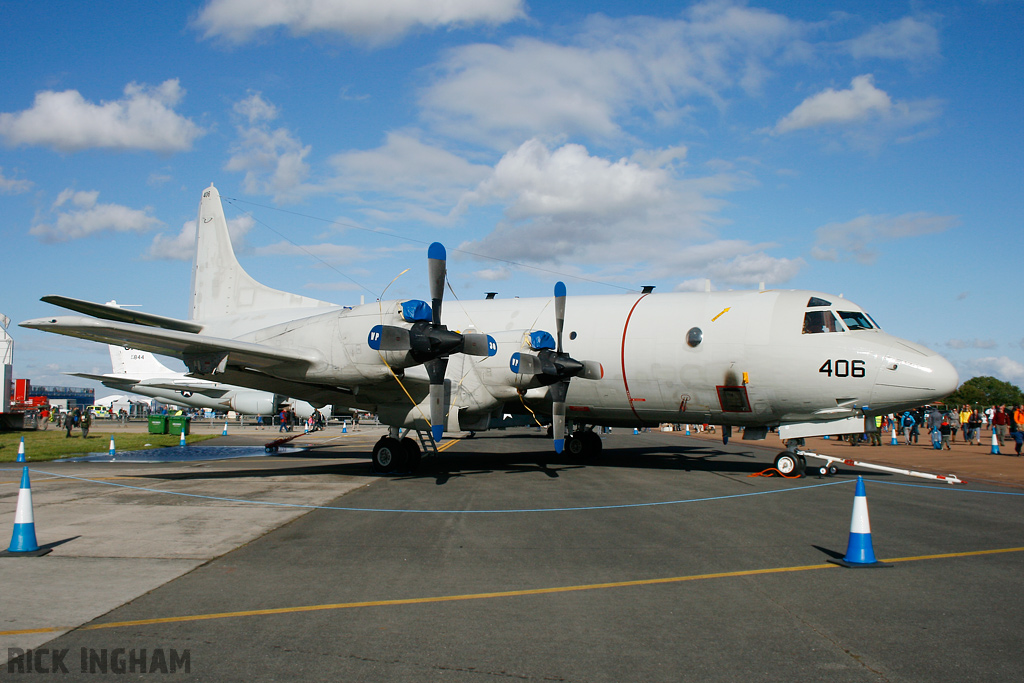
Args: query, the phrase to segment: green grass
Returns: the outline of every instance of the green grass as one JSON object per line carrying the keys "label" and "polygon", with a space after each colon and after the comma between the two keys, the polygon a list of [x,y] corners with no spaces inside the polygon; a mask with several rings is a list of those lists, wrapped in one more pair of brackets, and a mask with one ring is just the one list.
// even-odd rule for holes
{"label": "green grass", "polygon": [[[8,432],[0,433],[0,462],[14,462],[17,458],[20,440],[24,435],[26,458],[28,462],[45,461],[94,453],[106,453],[109,449],[111,433],[100,430],[90,430],[88,438],[82,438],[80,429],[73,430],[71,438],[66,438],[65,431],[61,429],[42,431]],[[115,433],[114,438],[117,452],[163,447],[179,446],[180,435],[162,435],[143,433]],[[219,434],[203,435],[186,435],[186,443],[190,445],[219,436]]]}

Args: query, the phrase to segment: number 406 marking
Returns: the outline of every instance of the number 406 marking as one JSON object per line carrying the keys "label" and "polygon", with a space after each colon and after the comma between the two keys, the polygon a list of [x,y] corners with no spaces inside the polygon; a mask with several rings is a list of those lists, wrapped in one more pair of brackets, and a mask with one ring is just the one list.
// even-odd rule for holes
{"label": "number 406 marking", "polygon": [[830,377],[848,377],[861,378],[866,376],[865,360],[851,360],[839,359],[833,360],[829,359],[819,368],[819,372],[825,374]]}

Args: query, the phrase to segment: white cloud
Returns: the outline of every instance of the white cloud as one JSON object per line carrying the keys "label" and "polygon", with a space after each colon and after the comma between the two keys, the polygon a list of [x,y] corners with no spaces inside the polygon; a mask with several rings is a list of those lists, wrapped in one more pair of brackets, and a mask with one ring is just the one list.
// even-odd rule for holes
{"label": "white cloud", "polygon": [[817,260],[832,261],[853,260],[868,265],[874,263],[878,256],[877,246],[884,242],[943,232],[956,225],[960,220],[954,216],[941,216],[920,212],[897,216],[879,215],[864,215],[844,223],[831,223],[816,229],[816,242],[810,253]]}
{"label": "white cloud", "polygon": [[163,223],[149,214],[150,209],[138,210],[115,204],[101,204],[97,202],[99,193],[95,191],[88,192],[64,189],[52,206],[50,212],[56,214],[56,219],[50,223],[39,222],[32,226],[29,233],[46,242],[60,242],[87,237],[100,232],[146,232]]}
{"label": "white cloud", "polygon": [[224,167],[227,171],[244,172],[243,187],[249,194],[272,195],[275,201],[292,201],[314,189],[304,184],[309,175],[309,166],[306,159],[311,150],[311,146],[305,145],[286,128],[271,129],[268,122],[278,115],[277,109],[256,93],[235,104],[234,112],[245,119],[247,124],[238,126],[237,130],[239,139],[231,148],[232,155]]}
{"label": "white cloud", "polygon": [[[505,217],[490,234],[460,245],[459,249],[474,254],[527,264],[556,264],[563,269],[585,264],[602,271],[592,276],[608,280],[675,279],[687,275],[710,275],[719,281],[737,284],[754,284],[765,281],[777,284],[792,278],[805,265],[802,259],[774,258],[765,252],[776,245],[714,239],[714,229],[723,201],[717,197],[749,181],[741,175],[720,174],[697,178],[682,178],[677,162],[686,155],[682,148],[638,152],[632,159],[611,160],[591,155],[583,145],[567,144],[552,150],[536,138],[507,153],[496,165],[491,175],[463,198],[460,209],[466,211],[482,206],[500,206]],[[504,277],[504,268],[484,272],[481,277]]]}
{"label": "white cloud", "polygon": [[806,99],[776,125],[773,131],[780,134],[801,129],[863,121],[873,115],[877,116],[886,115],[892,110],[893,104],[888,94],[874,86],[872,75],[863,75],[853,78],[850,89],[839,91],[829,88]]}
{"label": "white cloud", "polygon": [[86,101],[77,90],[45,91],[37,93],[32,108],[16,113],[0,113],[0,132],[10,145],[32,145],[47,146],[63,152],[73,152],[95,148],[119,150],[146,150],[160,152],[176,152],[190,149],[194,140],[206,132],[189,119],[175,112],[174,108],[182,99],[184,92],[177,79],[170,79],[155,87],[131,83],[125,87],[123,99],[96,104]]}
{"label": "white cloud", "polygon": [[207,37],[219,36],[234,42],[245,42],[259,32],[280,27],[288,29],[293,35],[307,35],[315,33],[340,33],[358,42],[377,44],[395,39],[415,29],[432,29],[474,24],[502,24],[525,16],[522,0],[446,0],[442,2],[411,2],[407,0],[210,0],[199,12],[196,23]]}
{"label": "white cloud", "polygon": [[517,38],[506,45],[474,44],[451,50],[438,66],[438,78],[422,92],[420,102],[425,117],[437,130],[456,138],[505,149],[531,136],[589,135],[598,138],[622,137],[621,122],[627,119],[650,121],[659,126],[674,123],[689,114],[695,100],[725,106],[727,95],[733,92],[757,93],[772,73],[772,62],[782,59],[807,30],[804,25],[768,11],[722,2],[709,2],[688,8],[681,19],[592,17],[570,45],[560,45],[531,38]]}
{"label": "white cloud", "polygon": [[0,168],[0,194],[20,194],[29,191],[33,185],[31,181],[20,179],[8,178],[4,175],[2,166]]}
{"label": "white cloud", "polygon": [[326,182],[327,187],[333,192],[373,192],[380,201],[377,205],[386,213],[405,215],[418,212],[412,205],[419,205],[418,218],[432,222],[443,221],[451,207],[466,189],[482,181],[490,171],[487,166],[476,164],[443,149],[423,142],[411,133],[390,132],[383,146],[369,151],[348,151],[331,156],[330,163],[335,170],[335,176]]}
{"label": "white cloud", "polygon": [[[194,258],[196,235],[196,220],[191,220],[184,223],[181,230],[175,235],[167,235],[163,233],[159,233],[155,236],[144,258],[148,260],[169,260],[190,261]],[[227,219],[228,229],[234,251],[240,254],[248,249],[244,238],[256,223],[249,215],[243,215],[236,218]]]}
{"label": "white cloud", "polygon": [[934,58],[939,55],[939,32],[934,24],[921,18],[905,17],[904,18],[874,27],[865,34],[847,42],[846,47],[852,56],[859,59],[868,58],[901,59],[914,61]]}
{"label": "white cloud", "polygon": [[957,363],[961,378],[968,378],[980,376],[991,376],[1003,381],[1009,382],[1021,386],[1024,382],[1024,364],[1005,356],[987,357],[965,360]]}

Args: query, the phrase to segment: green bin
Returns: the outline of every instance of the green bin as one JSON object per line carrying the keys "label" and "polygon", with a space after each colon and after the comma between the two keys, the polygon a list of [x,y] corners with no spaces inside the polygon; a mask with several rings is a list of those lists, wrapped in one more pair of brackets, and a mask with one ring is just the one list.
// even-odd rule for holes
{"label": "green bin", "polygon": [[179,435],[183,432],[187,437],[190,433],[190,417],[182,415],[178,415],[169,417],[169,434]]}
{"label": "green bin", "polygon": [[168,434],[168,416],[164,415],[150,415],[148,419],[148,432],[151,434]]}

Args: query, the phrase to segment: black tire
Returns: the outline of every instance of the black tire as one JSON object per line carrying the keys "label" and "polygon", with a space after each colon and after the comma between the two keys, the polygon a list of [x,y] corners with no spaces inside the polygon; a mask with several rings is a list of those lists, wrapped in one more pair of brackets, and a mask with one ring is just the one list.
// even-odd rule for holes
{"label": "black tire", "polygon": [[405,463],[407,469],[411,472],[416,472],[419,466],[421,459],[421,449],[415,440],[407,437],[401,440],[401,444],[404,451]]}
{"label": "black tire", "polygon": [[565,450],[569,456],[575,458],[586,456],[586,444],[579,434],[572,434],[566,441]]}
{"label": "black tire", "polygon": [[775,459],[775,468],[782,474],[786,476],[798,476],[802,475],[806,467],[806,462],[802,456],[799,456],[789,451],[782,451]]}
{"label": "black tire", "polygon": [[375,471],[383,473],[388,473],[393,472],[401,468],[403,464],[404,455],[401,442],[397,439],[389,437],[383,437],[375,444],[372,455],[372,464]]}
{"label": "black tire", "polygon": [[584,447],[584,455],[589,458],[596,458],[601,455],[603,447],[603,442],[599,434],[593,431],[589,430],[581,433],[579,438],[583,441]]}

